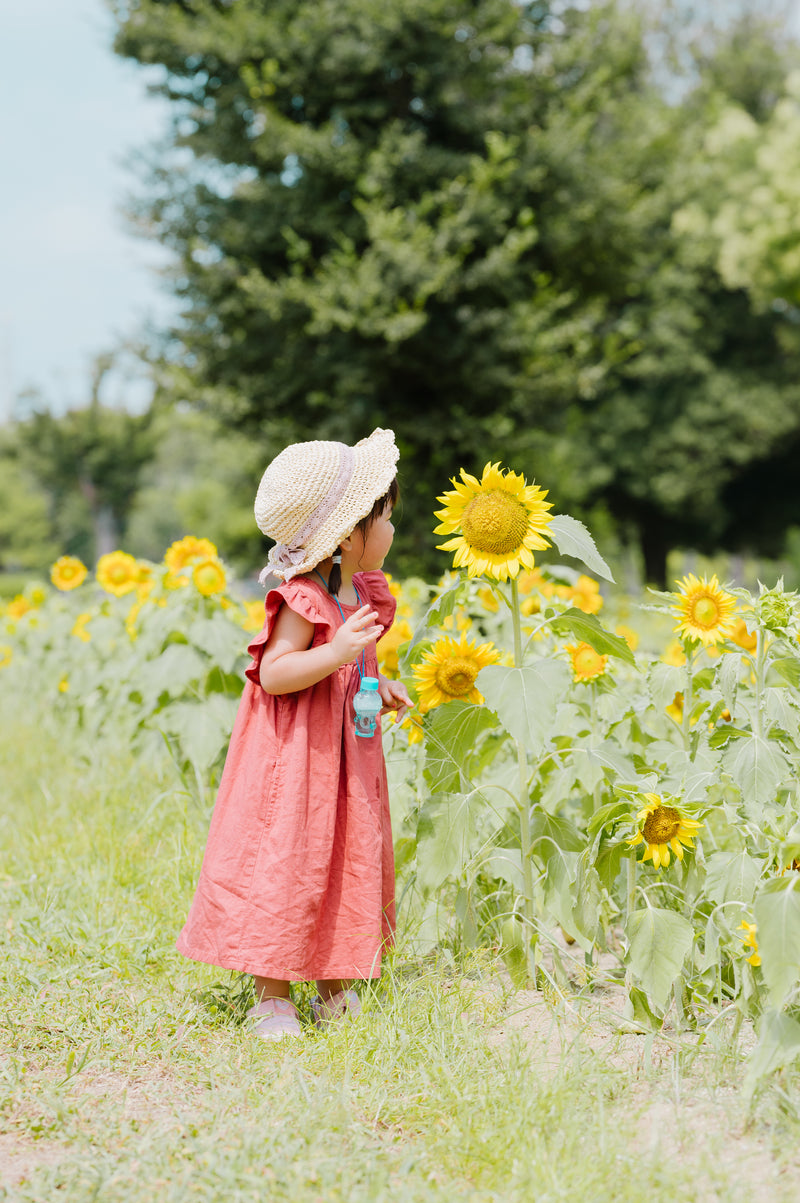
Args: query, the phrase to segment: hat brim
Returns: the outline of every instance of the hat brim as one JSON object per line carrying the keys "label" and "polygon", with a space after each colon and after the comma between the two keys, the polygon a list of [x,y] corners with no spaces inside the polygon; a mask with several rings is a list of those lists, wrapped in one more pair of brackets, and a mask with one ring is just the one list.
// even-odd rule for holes
{"label": "hat brim", "polygon": [[335,552],[343,540],[349,536],[360,521],[369,515],[376,501],[386,494],[396,476],[399,453],[392,430],[379,428],[354,445],[354,465],[351,478],[340,501],[321,525],[306,542],[306,555],[301,562],[288,569],[270,568],[275,576],[287,581],[298,575],[308,572]]}

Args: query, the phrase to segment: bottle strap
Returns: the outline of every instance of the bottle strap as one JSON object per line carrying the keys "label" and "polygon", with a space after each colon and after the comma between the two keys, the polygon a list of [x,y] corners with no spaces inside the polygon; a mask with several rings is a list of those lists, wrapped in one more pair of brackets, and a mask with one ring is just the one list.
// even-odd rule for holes
{"label": "bottle strap", "polygon": [[[329,592],[328,587],[328,583],[318,570],[315,567],[312,571],[317,575],[322,582],[328,594],[336,604],[342,619],[343,624],[346,620],[342,608],[337,597]],[[362,648],[360,659],[361,663],[356,659],[356,666],[359,672],[360,679],[363,681],[365,674],[365,654]],[[353,583],[353,588],[356,594],[358,606],[363,604],[357,589]]]}

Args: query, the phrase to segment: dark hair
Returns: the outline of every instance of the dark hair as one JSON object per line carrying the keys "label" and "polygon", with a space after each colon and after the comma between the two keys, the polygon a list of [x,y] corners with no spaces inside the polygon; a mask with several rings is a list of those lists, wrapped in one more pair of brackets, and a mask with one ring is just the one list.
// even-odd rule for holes
{"label": "dark hair", "polygon": [[[399,497],[399,486],[396,478],[394,478],[385,494],[375,501],[369,514],[358,522],[353,530],[359,530],[365,540],[372,524],[380,517],[388,504],[394,509]],[[328,583],[328,593],[334,596],[338,594],[341,584],[341,564],[333,564],[330,571]]]}

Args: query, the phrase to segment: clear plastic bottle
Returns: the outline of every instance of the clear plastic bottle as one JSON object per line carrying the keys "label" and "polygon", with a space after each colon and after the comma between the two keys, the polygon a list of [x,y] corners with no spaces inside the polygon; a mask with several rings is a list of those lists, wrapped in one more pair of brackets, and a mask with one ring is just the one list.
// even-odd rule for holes
{"label": "clear plastic bottle", "polygon": [[356,734],[361,737],[371,737],[376,732],[376,721],[382,707],[382,702],[378,692],[379,686],[379,680],[375,677],[363,676],[359,690],[355,695],[353,702],[355,714],[355,726]]}

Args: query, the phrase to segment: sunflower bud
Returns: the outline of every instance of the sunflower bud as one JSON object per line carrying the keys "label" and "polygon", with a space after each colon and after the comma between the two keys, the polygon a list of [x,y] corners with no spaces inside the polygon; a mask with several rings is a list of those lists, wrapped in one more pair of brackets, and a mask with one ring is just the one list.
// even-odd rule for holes
{"label": "sunflower bud", "polygon": [[775,589],[762,594],[758,600],[758,613],[760,622],[763,627],[774,632],[784,631],[792,624],[795,618],[794,600],[796,595]]}

